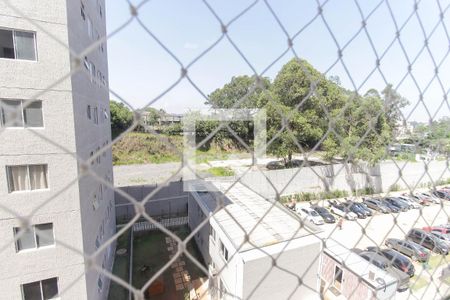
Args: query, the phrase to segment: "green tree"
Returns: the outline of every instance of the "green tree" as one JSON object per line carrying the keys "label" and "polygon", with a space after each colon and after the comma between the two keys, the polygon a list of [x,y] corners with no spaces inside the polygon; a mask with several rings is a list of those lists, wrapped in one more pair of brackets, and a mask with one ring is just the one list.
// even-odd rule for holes
{"label": "green tree", "polygon": [[289,132],[283,131],[269,147],[268,152],[283,158],[286,164],[290,163],[293,154],[300,151],[299,146],[305,149],[314,147],[327,130],[329,124],[327,114],[331,116],[336,115],[339,110],[343,107],[345,100],[344,90],[337,84],[333,81],[329,80],[305,60],[293,59],[283,66],[283,67],[277,75],[272,85],[272,93],[271,97],[274,101],[268,101],[267,109],[268,119],[268,136],[270,141],[284,125],[290,129]]}
{"label": "green tree", "polygon": [[[213,108],[254,108],[261,107],[262,105],[259,100],[262,93],[270,87],[270,80],[267,78],[258,79],[254,76],[242,75],[244,76],[237,76],[232,78],[230,82],[226,84],[221,88],[217,89],[208,96],[208,100],[205,104],[209,105]],[[240,101],[239,105],[233,106]]]}
{"label": "green tree", "polygon": [[401,110],[405,107],[411,103],[408,100],[402,96],[393,88],[392,84],[388,84],[381,93],[383,98],[385,114],[386,115],[386,119],[389,125],[393,130],[393,133],[404,120]]}
{"label": "green tree", "polygon": [[148,113],[146,118],[147,120],[147,124],[151,126],[156,125],[158,122],[162,114],[166,114],[165,113],[163,110],[159,110],[152,107],[149,107],[144,110]]}
{"label": "green tree", "polygon": [[133,113],[122,103],[117,102],[111,99],[110,104],[111,126],[112,134],[113,138],[114,138],[123,132],[132,125],[133,121]]}

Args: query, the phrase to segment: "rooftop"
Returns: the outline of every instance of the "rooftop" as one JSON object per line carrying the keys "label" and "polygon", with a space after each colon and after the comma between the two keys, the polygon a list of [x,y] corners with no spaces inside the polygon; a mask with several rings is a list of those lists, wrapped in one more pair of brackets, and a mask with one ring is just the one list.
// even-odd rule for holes
{"label": "rooftop", "polygon": [[[317,227],[309,223],[302,224],[300,218],[295,214],[289,211],[279,203],[269,199],[267,199],[241,184],[237,182],[233,187],[231,182],[217,181],[213,181],[204,183],[216,190],[216,192],[192,192],[202,208],[208,212],[213,212],[219,207],[219,203],[223,201],[225,208],[222,208],[215,212],[212,218],[220,227],[234,245],[241,252],[276,244],[301,237],[313,234],[319,231]],[[247,233],[250,240],[244,243]],[[244,244],[239,248],[242,243]]]}

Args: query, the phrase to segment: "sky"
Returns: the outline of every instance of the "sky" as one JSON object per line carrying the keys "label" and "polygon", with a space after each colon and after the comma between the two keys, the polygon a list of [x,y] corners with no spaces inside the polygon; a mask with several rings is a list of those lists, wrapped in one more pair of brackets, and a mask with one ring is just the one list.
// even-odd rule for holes
{"label": "sky", "polygon": [[[259,74],[274,79],[282,66],[295,56],[292,50],[281,56],[288,48],[288,36],[293,38],[293,48],[298,57],[309,61],[315,68],[329,76],[339,76],[342,86],[351,90],[357,90],[363,94],[370,88],[383,89],[387,82],[393,84],[397,91],[412,103],[403,112],[408,121],[426,121],[450,115],[448,104],[443,102],[450,89],[450,8],[450,0],[432,1],[421,1],[415,14],[413,1],[405,0],[399,1],[337,0],[321,1],[323,14],[317,17],[318,5],[314,0],[268,0],[270,10],[265,1],[259,1],[244,14],[227,27],[230,40],[225,36],[209,51],[188,67],[188,74],[194,85],[184,78],[174,86],[181,74],[181,64],[186,67],[222,36],[220,22],[201,0],[150,0],[139,8],[138,16],[145,28],[136,19],[108,39],[109,83],[111,90],[137,109],[149,105],[174,113],[205,108],[205,97],[231,80],[232,76]],[[127,0],[106,0],[107,32],[111,33],[121,27],[131,16]],[[243,0],[211,1],[208,4],[225,25],[253,2]],[[366,19],[366,32],[362,27],[362,13]],[[338,60],[338,48],[342,49],[342,61]],[[270,8],[275,13],[284,30],[271,13]],[[377,54],[380,59],[380,68],[376,69]],[[176,58],[172,57],[159,43],[168,49]],[[440,19],[439,3],[443,14],[443,20]],[[111,99],[118,99],[117,95],[111,94]],[[400,32],[398,41],[396,37],[397,28]],[[141,1],[131,1],[135,6]],[[410,74],[407,67],[412,64]],[[234,44],[246,59],[237,51]],[[424,47],[426,39],[428,47]]]}

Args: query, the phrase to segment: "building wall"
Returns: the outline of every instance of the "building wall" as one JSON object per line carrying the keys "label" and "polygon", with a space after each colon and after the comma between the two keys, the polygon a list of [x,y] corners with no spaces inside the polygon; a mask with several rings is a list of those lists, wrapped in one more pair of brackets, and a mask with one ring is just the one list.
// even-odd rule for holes
{"label": "building wall", "polygon": [[[366,187],[372,186],[376,192],[387,192],[392,185],[396,184],[403,189],[407,189],[405,182],[412,188],[417,184],[426,184],[430,182],[429,176],[422,176],[426,170],[434,181],[450,178],[450,171],[446,166],[446,161],[431,161],[427,166],[422,162],[397,162],[398,167],[392,162],[387,161],[374,168],[344,166],[340,164],[325,166],[319,166],[267,171],[262,172],[248,172],[240,178],[240,182],[261,194],[267,197],[275,197],[276,194],[275,189],[282,195],[286,195],[304,192],[319,192],[324,191],[326,187],[330,190],[343,190],[362,189]],[[399,169],[404,168],[400,174]],[[402,179],[398,179],[401,173]]]}
{"label": "building wall", "polygon": [[[105,299],[108,289],[108,281],[103,277],[103,288],[99,293],[97,272],[85,272],[83,253],[92,254],[96,249],[95,241],[102,226],[104,242],[115,232],[114,201],[114,190],[104,187],[103,200],[98,209],[93,210],[92,197],[99,187],[99,182],[90,178],[75,180],[79,174],[77,158],[88,159],[91,153],[111,140],[109,119],[99,119],[98,125],[86,121],[86,103],[93,103],[109,114],[109,94],[107,89],[96,86],[82,74],[68,76],[71,69],[70,53],[65,44],[78,53],[92,41],[85,40],[86,25],[80,16],[80,1],[54,1],[46,0],[32,1],[18,0],[13,2],[19,13],[0,2],[0,27],[36,31],[37,61],[28,61],[0,59],[0,98],[42,100],[44,128],[32,129],[1,128],[0,136],[0,205],[11,210],[0,209],[0,234],[5,248],[2,252],[1,270],[10,270],[0,274],[2,295],[10,299],[19,299],[21,295],[20,284],[58,276],[58,286],[63,299]],[[10,165],[48,163],[48,190],[8,193],[5,166]],[[32,224],[53,222],[55,245],[41,249],[16,252],[13,236],[13,228],[20,225],[18,217],[31,215]],[[106,34],[104,1],[83,1],[87,13],[92,15],[92,20],[100,35]],[[101,158],[101,162],[92,166],[101,178],[113,183],[111,153],[107,151]],[[114,244],[96,257],[97,264],[111,271],[114,249]],[[107,80],[106,44],[103,52],[98,50],[92,57]],[[103,6],[103,19],[96,17],[97,2]],[[52,85],[59,80],[58,85]]]}
{"label": "building wall", "polygon": [[[282,243],[262,248],[263,251],[255,249],[251,257],[256,255],[260,257],[248,260],[244,256],[243,271],[243,299],[320,299],[318,291],[318,275],[321,245],[318,239],[313,236],[305,236],[292,241],[287,244]],[[273,264],[273,258],[276,258],[276,268]]]}
{"label": "building wall", "polygon": [[[81,63],[81,71],[74,73],[71,77],[72,91],[72,103],[75,119],[74,124],[77,156],[85,162],[98,153],[99,157],[90,164],[91,169],[100,179],[90,175],[80,178],[79,185],[81,218],[83,237],[83,251],[87,254],[96,253],[95,263],[108,271],[112,270],[114,244],[97,254],[98,246],[107,241],[115,232],[114,190],[108,187],[113,185],[112,157],[111,149],[107,148],[103,152],[99,152],[103,146],[111,143],[111,127],[109,117],[109,100],[108,79],[107,48],[105,42],[102,49],[99,45],[95,47],[85,56],[90,67],[95,66],[94,76],[90,76],[90,71],[84,65],[84,58]],[[105,0],[91,1],[67,1],[68,23],[68,37],[70,49],[75,53],[80,53],[84,51],[106,34],[105,7]],[[87,270],[86,274],[87,294],[89,299],[103,299],[107,296],[109,284],[109,278],[93,270]],[[88,31],[88,19],[92,21],[92,37]],[[92,117],[89,120],[87,110],[89,105]],[[84,7],[84,19],[81,13],[81,3]]]}

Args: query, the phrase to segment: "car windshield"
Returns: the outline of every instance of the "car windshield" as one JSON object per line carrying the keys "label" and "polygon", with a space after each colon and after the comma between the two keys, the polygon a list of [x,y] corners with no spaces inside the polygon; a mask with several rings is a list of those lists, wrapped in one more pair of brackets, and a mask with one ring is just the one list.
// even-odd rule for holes
{"label": "car windshield", "polygon": [[319,215],[316,211],[312,210],[311,213],[312,216],[319,216]]}

